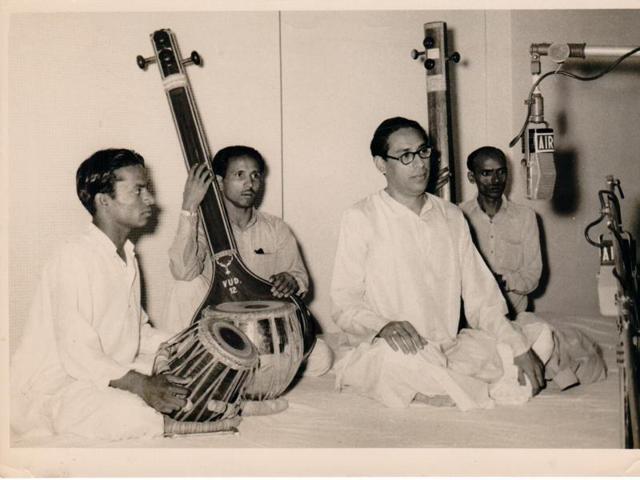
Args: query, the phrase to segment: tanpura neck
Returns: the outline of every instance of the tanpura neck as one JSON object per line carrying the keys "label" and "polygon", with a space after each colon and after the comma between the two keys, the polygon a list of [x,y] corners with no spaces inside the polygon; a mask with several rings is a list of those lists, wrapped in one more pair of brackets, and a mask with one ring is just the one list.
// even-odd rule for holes
{"label": "tanpura neck", "polygon": [[492,218],[497,214],[501,207],[502,203],[502,198],[497,199],[493,199],[479,195],[477,198],[478,203],[482,210],[491,218]]}

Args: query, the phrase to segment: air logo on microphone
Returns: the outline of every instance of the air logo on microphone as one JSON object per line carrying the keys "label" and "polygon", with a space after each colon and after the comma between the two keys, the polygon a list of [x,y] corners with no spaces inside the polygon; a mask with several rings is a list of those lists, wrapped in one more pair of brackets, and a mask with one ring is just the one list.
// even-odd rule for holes
{"label": "air logo on microphone", "polygon": [[535,129],[530,137],[532,141],[533,145],[530,144],[530,149],[531,153],[543,153],[547,152],[552,153],[555,151],[554,144],[554,138],[553,129],[549,128],[545,128],[541,129]]}
{"label": "air logo on microphone", "polygon": [[527,128],[522,140],[522,152],[526,155],[523,160],[523,164],[526,168],[527,190],[527,198],[532,199],[552,199],[556,178],[556,173],[554,155],[554,136],[552,128],[544,127],[546,128]]}
{"label": "air logo on microphone", "polygon": [[600,265],[615,265],[615,261],[613,245],[613,240],[603,239],[602,235],[600,235]]}

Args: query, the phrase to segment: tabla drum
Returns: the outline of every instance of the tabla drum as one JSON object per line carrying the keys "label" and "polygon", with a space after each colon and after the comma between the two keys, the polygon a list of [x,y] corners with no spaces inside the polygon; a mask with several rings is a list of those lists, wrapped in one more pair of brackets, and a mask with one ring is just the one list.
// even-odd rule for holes
{"label": "tabla drum", "polygon": [[221,320],[203,315],[200,320],[192,324],[160,347],[154,362],[154,373],[166,373],[191,380],[185,386],[190,392],[186,406],[168,415],[177,422],[216,422],[238,416],[242,395],[252,378],[258,363],[257,351],[246,335],[232,324]]}
{"label": "tabla drum", "polygon": [[208,309],[206,314],[214,318],[224,319],[234,324],[253,342],[258,352],[259,362],[257,371],[244,393],[245,398],[251,400],[269,400],[280,396],[290,384],[299,368],[303,359],[303,341],[301,327],[296,315],[295,304],[276,301],[242,301],[240,302],[227,302]]}

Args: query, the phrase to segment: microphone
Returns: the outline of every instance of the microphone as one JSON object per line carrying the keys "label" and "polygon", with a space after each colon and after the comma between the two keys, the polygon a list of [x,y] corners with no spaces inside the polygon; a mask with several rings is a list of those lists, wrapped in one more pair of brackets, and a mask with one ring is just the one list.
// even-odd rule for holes
{"label": "microphone", "polygon": [[532,95],[530,114],[522,139],[522,152],[524,156],[522,163],[525,170],[526,180],[526,197],[535,200],[539,199],[543,200],[552,199],[556,178],[556,171],[554,157],[554,132],[544,120],[543,96],[537,92]]}

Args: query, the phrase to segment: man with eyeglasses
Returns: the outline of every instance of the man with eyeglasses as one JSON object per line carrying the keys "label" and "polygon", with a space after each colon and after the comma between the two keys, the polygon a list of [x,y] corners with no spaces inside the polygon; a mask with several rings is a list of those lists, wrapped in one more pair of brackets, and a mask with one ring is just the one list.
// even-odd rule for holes
{"label": "man with eyeglasses", "polygon": [[539,284],[542,268],[538,225],[534,211],[528,207],[510,202],[504,195],[508,177],[508,170],[506,156],[500,149],[490,146],[484,146],[473,151],[467,158],[468,180],[477,187],[477,197],[460,205],[471,227],[476,245],[495,276],[506,298],[512,317],[528,309],[528,296]]}
{"label": "man with eyeglasses", "polygon": [[[164,325],[177,333],[188,325],[209,289],[213,273],[210,251],[202,224],[199,220],[197,210],[215,176],[221,191],[235,240],[242,260],[252,272],[272,283],[272,294],[279,299],[293,294],[304,295],[309,287],[309,277],[298,248],[297,242],[289,226],[280,218],[256,209],[256,202],[261,192],[265,168],[265,160],[256,149],[246,146],[228,146],[217,152],[212,161],[214,173],[203,164],[192,167],[185,183],[182,207],[177,232],[169,251],[170,269],[175,280],[163,315]],[[317,339],[315,346],[309,357],[304,371],[306,375],[317,376],[324,374],[331,368],[333,357],[331,350],[321,339]]]}
{"label": "man with eyeglasses", "polygon": [[[405,407],[415,401],[441,406],[455,404],[462,410],[491,407],[495,403],[524,403],[544,386],[544,368],[541,361],[530,348],[533,341],[514,328],[505,316],[507,307],[494,278],[473,245],[466,222],[458,206],[425,192],[429,177],[431,150],[426,132],[417,122],[400,117],[384,120],[375,131],[370,147],[375,166],[386,178],[387,187],[367,197],[347,210],[342,218],[331,287],[334,321],[346,334],[349,349],[336,365],[337,385],[348,386],[391,407]],[[461,299],[470,328],[459,331]],[[531,384],[525,386],[525,375]]]}

